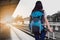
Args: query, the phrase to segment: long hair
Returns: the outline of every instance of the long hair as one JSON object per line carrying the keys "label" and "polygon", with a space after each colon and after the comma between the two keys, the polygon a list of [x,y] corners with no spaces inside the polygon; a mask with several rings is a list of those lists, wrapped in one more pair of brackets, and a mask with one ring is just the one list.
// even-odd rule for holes
{"label": "long hair", "polygon": [[37,1],[35,6],[33,10],[32,9],[32,13],[34,11],[40,10],[38,11],[44,12],[43,7],[41,1]]}
{"label": "long hair", "polygon": [[[41,1],[37,1],[35,6],[33,10],[32,11],[32,12],[36,11],[40,11],[40,12],[44,13],[43,7]],[[46,21],[44,19],[44,15],[43,15],[41,21],[42,19],[42,22]],[[29,20],[32,20],[32,18],[30,16],[31,19]]]}

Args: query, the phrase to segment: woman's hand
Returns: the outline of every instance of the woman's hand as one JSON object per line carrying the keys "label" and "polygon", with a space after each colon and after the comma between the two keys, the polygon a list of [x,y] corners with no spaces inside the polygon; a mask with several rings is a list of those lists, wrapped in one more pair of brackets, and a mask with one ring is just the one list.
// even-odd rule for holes
{"label": "woman's hand", "polygon": [[50,30],[48,31],[53,32],[53,29],[51,28],[48,29]]}
{"label": "woman's hand", "polygon": [[45,22],[48,27],[48,30],[51,32],[53,32],[53,29],[51,28],[47,18],[45,16]]}

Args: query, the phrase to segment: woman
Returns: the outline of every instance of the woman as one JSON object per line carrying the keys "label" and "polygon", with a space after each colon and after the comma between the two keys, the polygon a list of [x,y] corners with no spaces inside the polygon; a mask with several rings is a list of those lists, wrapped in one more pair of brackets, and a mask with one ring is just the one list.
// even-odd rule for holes
{"label": "woman", "polygon": [[[43,7],[41,1],[37,1],[35,6],[34,9],[33,9],[31,14],[35,11],[39,11],[43,13],[44,13]],[[44,40],[46,33],[46,31],[44,30],[40,32],[42,33],[40,34],[35,34],[34,32],[35,40]],[[47,19],[45,16],[46,15],[42,16],[42,20],[43,22],[42,23],[46,24],[50,32],[53,32],[52,29],[51,29]],[[31,15],[30,18],[30,24],[32,20],[32,19]],[[45,24],[44,27],[45,28],[46,28]],[[40,36],[40,37],[39,38],[39,36]]]}

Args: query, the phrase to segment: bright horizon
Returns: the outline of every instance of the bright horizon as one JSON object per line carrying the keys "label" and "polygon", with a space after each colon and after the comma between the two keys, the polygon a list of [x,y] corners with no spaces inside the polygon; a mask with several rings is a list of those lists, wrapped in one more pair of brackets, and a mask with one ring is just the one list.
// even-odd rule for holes
{"label": "bright horizon", "polygon": [[[31,12],[34,7],[37,0],[20,0],[20,1],[17,6],[12,16],[14,17],[14,18],[18,16],[18,15],[24,17],[22,18],[29,17],[31,13]],[[51,15],[57,13],[59,10],[60,12],[60,7],[59,3],[60,5],[60,0],[39,0],[42,2],[43,8],[45,11],[46,16],[47,15]]]}

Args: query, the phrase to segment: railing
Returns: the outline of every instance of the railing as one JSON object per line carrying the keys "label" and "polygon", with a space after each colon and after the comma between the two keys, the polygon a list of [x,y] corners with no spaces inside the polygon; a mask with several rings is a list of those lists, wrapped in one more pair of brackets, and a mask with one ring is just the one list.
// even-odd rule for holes
{"label": "railing", "polygon": [[[56,33],[60,32],[60,22],[49,22],[51,27],[52,27],[53,31],[52,35],[52,39],[56,39],[56,37],[57,33],[55,36],[55,32],[58,32]],[[47,34],[49,40],[50,37],[51,39],[50,33],[52,33],[48,31],[47,33],[48,35]]]}

